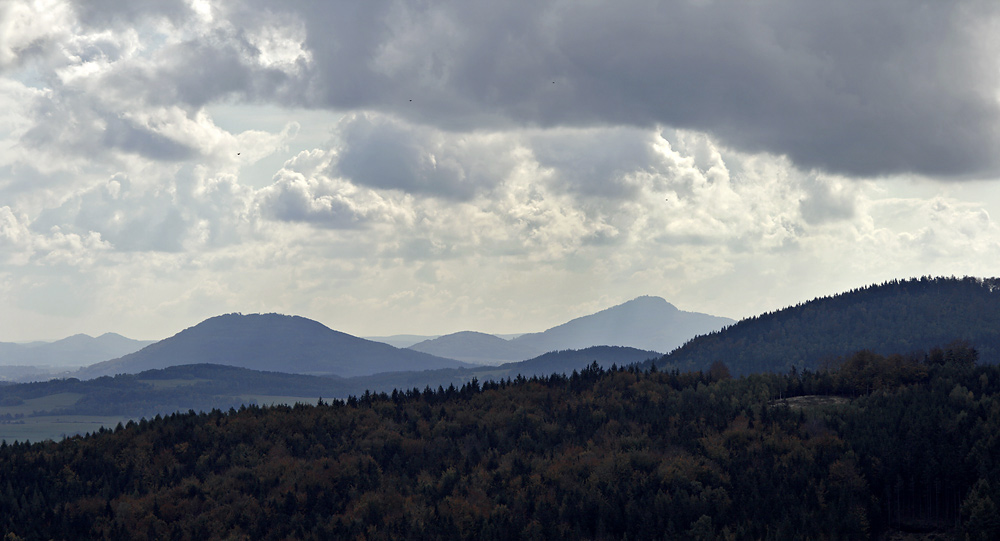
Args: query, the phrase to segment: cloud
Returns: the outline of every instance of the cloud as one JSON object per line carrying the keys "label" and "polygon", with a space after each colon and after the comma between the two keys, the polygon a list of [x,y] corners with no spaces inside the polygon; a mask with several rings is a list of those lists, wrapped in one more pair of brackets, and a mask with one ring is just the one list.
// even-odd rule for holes
{"label": "cloud", "polygon": [[997,9],[989,3],[834,2],[821,5],[793,3],[649,2],[571,4],[552,1],[528,5],[475,2],[402,5],[373,2],[347,13],[344,6],[316,11],[305,4],[287,5],[305,19],[308,47],[316,57],[309,94],[300,95],[315,106],[380,108],[422,123],[453,129],[514,124],[535,126],[628,124],[636,126],[665,125],[710,133],[728,146],[788,156],[799,168],[865,176],[905,172],[959,177],[997,172],[997,123],[1000,117],[996,96],[1000,74],[991,66],[997,52]]}
{"label": "cloud", "polygon": [[[107,2],[87,3],[75,12],[93,35],[158,21],[162,45],[144,38],[143,52],[121,60],[95,80],[110,94],[137,96],[151,105],[182,104],[193,109],[224,99],[275,102],[290,106],[372,110],[447,130],[529,127],[666,126],[708,133],[729,148],[787,156],[800,168],[850,176],[875,176],[905,172],[959,178],[1000,172],[997,92],[1000,76],[992,65],[998,51],[998,8],[990,2],[836,2],[819,5],[788,2],[751,3],[634,1],[623,4],[593,3],[578,5],[553,0],[521,5],[479,1],[414,4],[373,1],[360,6],[296,1],[279,4],[252,1],[228,4],[139,2],[122,11]],[[6,66],[18,65],[33,50],[56,50],[72,20],[61,2],[58,20],[41,27],[31,22],[29,4],[17,3],[7,12]],[[97,52],[113,59],[114,50],[91,39],[90,53],[75,56],[84,64]],[[455,183],[446,167],[436,172],[446,187]]]}
{"label": "cloud", "polygon": [[336,130],[336,158],[332,164],[332,171],[362,185],[383,189],[397,189],[410,193],[427,195],[457,200],[468,200],[477,194],[490,189],[510,173],[514,165],[515,140],[499,135],[456,134],[404,124],[383,116],[365,114],[347,115]]}
{"label": "cloud", "polygon": [[265,217],[281,221],[311,223],[325,228],[344,229],[364,227],[373,223],[406,221],[406,214],[394,202],[372,190],[356,186],[339,178],[326,176],[326,172],[330,167],[331,153],[316,150],[302,153],[287,162],[275,177],[275,183],[258,191],[256,203]]}
{"label": "cloud", "polygon": [[845,179],[826,178],[813,175],[808,178],[804,184],[806,194],[799,204],[802,215],[806,222],[812,225],[821,224],[833,220],[854,218],[855,214],[858,195],[857,188]]}
{"label": "cloud", "polygon": [[0,63],[0,74],[22,66],[29,60],[56,54],[59,42],[69,37],[72,18],[70,6],[64,2],[52,0],[34,2],[26,0],[11,0],[0,6]]}
{"label": "cloud", "polygon": [[137,24],[150,20],[165,19],[176,25],[182,24],[193,15],[192,5],[200,3],[181,0],[137,0],[123,4],[114,0],[88,0],[84,2],[77,2],[73,4],[79,21],[86,26],[94,28],[121,27],[130,28]]}
{"label": "cloud", "polygon": [[593,198],[631,199],[637,195],[643,182],[643,174],[655,170],[660,162],[653,146],[657,133],[648,129],[620,128],[546,130],[534,132],[526,142],[541,167],[551,169],[556,176],[551,180],[560,185],[566,191]]}

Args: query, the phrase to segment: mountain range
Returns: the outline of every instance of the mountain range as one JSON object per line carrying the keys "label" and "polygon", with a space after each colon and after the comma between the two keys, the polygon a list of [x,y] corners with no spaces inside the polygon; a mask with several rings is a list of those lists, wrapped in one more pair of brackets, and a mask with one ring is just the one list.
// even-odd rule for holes
{"label": "mountain range", "polygon": [[119,358],[95,364],[80,370],[75,377],[87,378],[165,368],[176,365],[208,363],[296,374],[329,375],[349,377],[396,371],[466,367],[467,363],[371,341],[333,330],[318,322],[303,317],[274,314],[227,314],[208,319],[171,337]]}
{"label": "mountain range", "polygon": [[[390,372],[347,378],[255,370],[235,366],[203,363],[178,365],[131,374],[122,373],[83,380],[72,378],[0,386],[0,416],[30,413],[32,417],[52,415],[115,416],[135,418],[169,414],[175,411],[225,409],[251,403],[297,402],[316,403],[318,398],[345,398],[351,395],[360,396],[367,392],[409,391],[413,389],[460,387],[475,379],[481,381],[539,377],[547,377],[555,373],[566,374],[582,370],[594,363],[604,367],[632,365],[656,357],[657,353],[616,346],[597,346],[592,348],[547,353],[535,359],[495,366]],[[0,439],[4,439],[19,427],[0,427]]]}
{"label": "mountain range", "polygon": [[664,353],[677,348],[695,336],[715,331],[736,322],[732,319],[699,313],[682,311],[660,297],[642,296],[625,303],[579,318],[541,332],[524,334],[509,340],[483,333],[467,331],[447,335],[415,344],[409,348],[431,354],[475,363],[490,364],[528,359],[551,351],[578,349],[601,345],[630,347]]}
{"label": "mountain range", "polygon": [[[584,349],[549,352],[525,361],[486,366],[474,365],[346,335],[304,318],[271,314],[231,314],[212,318],[134,353],[80,370],[76,378],[18,385],[0,385],[0,416],[7,415],[12,438],[41,433],[31,423],[44,423],[45,414],[138,415],[261,401],[315,400],[317,394],[329,399],[371,392],[461,386],[476,380],[484,382],[580,371],[594,362],[604,367],[635,365],[679,373],[703,371],[718,377],[726,372],[708,368],[717,361],[724,362],[733,376],[769,372],[788,373],[792,368],[825,373],[862,349],[869,355],[887,355],[891,363],[928,366],[947,362],[951,351],[976,351],[980,362],[994,364],[1000,361],[1000,279],[919,278],[869,286],[757,316],[693,338],[667,355],[622,346],[596,346]],[[506,347],[522,345],[517,341],[468,331],[453,337]],[[663,300],[643,299],[637,304],[667,304]],[[18,425],[17,415],[27,416],[27,425]],[[98,375],[139,374],[109,378]]]}
{"label": "mountain range", "polygon": [[41,342],[19,343],[0,342],[0,365],[9,366],[59,367],[79,367],[114,358],[133,352],[153,343],[153,341],[143,341],[130,339],[115,333],[105,333],[95,338],[85,334],[79,334],[51,342]]}
{"label": "mountain range", "polygon": [[333,330],[318,322],[301,317],[275,314],[229,314],[210,318],[167,339],[148,345],[140,350],[82,368],[72,376],[84,379],[125,373],[130,374],[184,364],[218,364],[265,371],[346,377],[366,376],[386,372],[433,370],[522,361],[556,350],[578,350],[600,345],[630,347],[649,353],[648,358],[698,334],[718,329],[733,320],[708,315],[681,311],[661,298],[647,296],[638,298],[591,315],[578,318],[543,332],[520,335],[510,339],[484,333],[462,332],[424,341],[409,348],[399,348]]}

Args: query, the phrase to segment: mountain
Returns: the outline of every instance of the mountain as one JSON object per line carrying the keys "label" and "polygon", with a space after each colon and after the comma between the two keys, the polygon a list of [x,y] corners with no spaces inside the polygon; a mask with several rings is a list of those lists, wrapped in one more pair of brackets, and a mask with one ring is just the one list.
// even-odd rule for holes
{"label": "mountain", "polygon": [[696,335],[712,332],[734,322],[732,319],[691,312],[681,311],[660,297],[643,296],[587,316],[580,317],[542,332],[525,334],[506,340],[493,335],[469,331],[451,334],[410,346],[411,349],[471,362],[486,363],[524,360],[552,351],[577,350],[600,345],[622,346],[661,352],[671,351]]}
{"label": "mountain", "polygon": [[212,363],[259,370],[301,374],[330,375],[349,377],[392,371],[466,367],[466,363],[405,349],[399,349],[383,343],[370,341],[330,329],[318,322],[301,317],[275,314],[228,314],[208,319],[171,337],[148,346],[137,352],[81,369],[76,377],[87,378],[124,373],[133,373],[185,364]]}
{"label": "mountain", "polygon": [[396,335],[382,336],[366,336],[361,338],[369,340],[388,344],[398,348],[407,348],[413,345],[424,341],[433,339],[438,337],[438,335],[423,335],[401,334]]}
{"label": "mountain", "polygon": [[528,359],[541,353],[529,345],[520,344],[489,334],[470,331],[463,331],[424,341],[409,347],[410,349],[440,356],[478,364],[494,364],[501,362],[518,361]]}
{"label": "mountain", "polygon": [[85,334],[78,334],[53,342],[9,343],[0,343],[0,365],[67,367],[79,367],[119,357],[136,351],[153,343],[153,341],[142,341],[130,339],[115,333],[106,333],[96,338]]}
{"label": "mountain", "polygon": [[580,349],[596,345],[616,345],[663,352],[667,352],[681,345],[692,337],[714,331],[734,322],[732,319],[691,312],[681,311],[660,297],[644,296],[590,315],[581,317],[539,333],[524,334],[510,342],[542,352],[566,349]]}
{"label": "mountain", "polygon": [[715,360],[724,361],[734,375],[762,372],[786,372],[792,368],[814,369],[864,348],[883,355],[927,350],[959,340],[965,340],[978,350],[982,362],[993,363],[1000,361],[1000,278],[936,278],[924,277],[919,279],[895,280],[813,300],[778,311],[742,320],[724,329],[695,338],[655,362],[658,367],[676,368],[682,371],[707,369]]}

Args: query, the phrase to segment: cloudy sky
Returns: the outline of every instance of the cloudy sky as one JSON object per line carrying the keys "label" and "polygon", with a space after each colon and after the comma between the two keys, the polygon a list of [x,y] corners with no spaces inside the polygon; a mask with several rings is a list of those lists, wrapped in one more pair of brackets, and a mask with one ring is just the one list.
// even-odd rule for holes
{"label": "cloudy sky", "polygon": [[234,311],[299,314],[352,334],[536,331],[646,294],[661,296],[682,309],[740,318],[888,279],[924,275],[995,276],[1000,263],[1000,7],[996,2],[915,1],[481,1],[133,0],[1,0],[0,5],[0,342],[114,332],[145,339],[164,338],[213,315]]}

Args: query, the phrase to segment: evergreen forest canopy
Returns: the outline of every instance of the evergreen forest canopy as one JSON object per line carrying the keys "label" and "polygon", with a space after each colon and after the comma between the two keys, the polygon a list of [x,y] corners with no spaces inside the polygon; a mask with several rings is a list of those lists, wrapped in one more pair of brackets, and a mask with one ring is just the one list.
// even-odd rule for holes
{"label": "evergreen forest canopy", "polygon": [[[58,442],[0,444],[0,530],[10,539],[130,538],[135,539],[307,538],[326,539],[858,539],[879,537],[893,530],[934,531],[976,540],[1000,536],[1000,437],[1000,366],[976,366],[977,351],[964,343],[915,355],[882,355],[866,350],[847,357],[838,370],[753,375],[733,380],[721,362],[707,372],[643,371],[635,365],[605,370],[596,365],[572,374],[468,383],[462,387],[372,393],[310,406],[250,407],[205,413],[177,413]],[[828,397],[830,405],[807,405],[818,396]]]}
{"label": "evergreen forest canopy", "polygon": [[956,340],[966,340],[977,349],[983,362],[991,364],[1000,362],[1000,278],[939,278],[923,277],[904,280],[895,280],[809,301],[792,307],[742,320],[719,331],[697,337],[655,362],[659,368],[687,370],[706,370],[715,361],[725,362],[732,372],[739,375],[766,372],[786,373],[793,368],[815,370],[855,351],[866,349],[881,354],[918,352]]}

